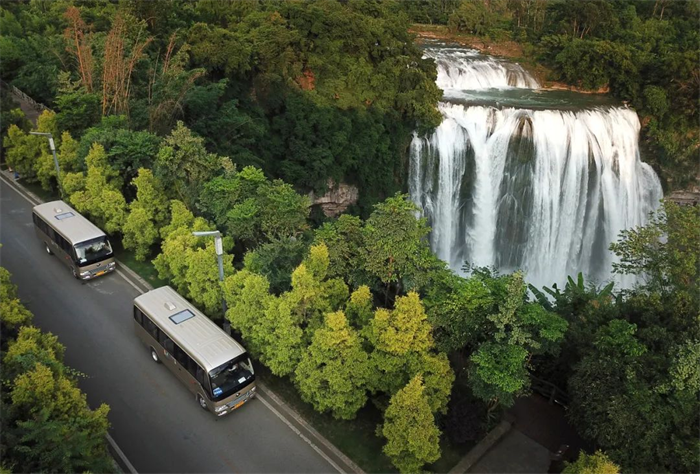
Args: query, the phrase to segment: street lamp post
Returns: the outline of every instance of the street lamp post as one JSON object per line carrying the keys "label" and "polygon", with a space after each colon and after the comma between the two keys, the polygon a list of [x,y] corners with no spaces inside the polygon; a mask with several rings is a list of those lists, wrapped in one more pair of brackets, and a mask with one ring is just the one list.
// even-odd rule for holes
{"label": "street lamp post", "polygon": [[37,132],[29,132],[31,135],[44,136],[48,137],[50,149],[51,149],[53,156],[54,163],[56,170],[57,176],[56,174],[59,191],[60,196],[63,197],[63,193],[60,175],[60,169],[57,157],[55,145],[53,137],[51,133]]}
{"label": "street lamp post", "polygon": [[[221,233],[217,230],[213,231],[195,231],[191,233],[195,236],[200,237],[214,236],[215,242],[215,251],[217,256],[219,279],[222,284],[224,280],[223,257],[223,245]],[[224,329],[229,335],[231,334],[230,323],[226,318],[227,306],[226,301],[223,295],[223,287],[222,289],[222,306],[224,314]]]}

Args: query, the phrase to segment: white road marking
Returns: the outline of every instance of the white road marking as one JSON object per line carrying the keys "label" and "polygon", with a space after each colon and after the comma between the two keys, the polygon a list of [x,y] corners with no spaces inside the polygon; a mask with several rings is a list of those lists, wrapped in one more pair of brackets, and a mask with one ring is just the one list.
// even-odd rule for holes
{"label": "white road marking", "polygon": [[39,204],[35,200],[31,198],[22,191],[15,186],[19,186],[19,184],[17,184],[11,183],[0,171],[0,179],[1,179],[6,182],[7,185],[23,198],[33,205],[33,206]]}
{"label": "white road marking", "polygon": [[[340,474],[346,473],[327,455],[315,444],[299,430],[286,418],[280,413],[267,401],[258,393],[256,396],[260,401],[292,430],[296,434],[307,443]],[[137,474],[137,472],[133,467],[111,436],[107,433],[107,439],[130,471],[130,474]],[[128,275],[117,268],[116,271],[121,277],[141,294],[146,292],[135,284]],[[5,176],[0,175],[0,179],[4,181],[19,195],[31,204],[36,205],[31,199],[6,180]]]}
{"label": "white road marking", "polygon": [[290,421],[280,413],[267,401],[257,392],[256,398],[258,399],[281,420],[295,433],[311,446],[313,449],[335,469],[341,474],[345,474],[345,472],[327,455],[315,444],[293,425],[292,425]]}
{"label": "white road marking", "polygon": [[124,464],[130,474],[138,474],[136,470],[119,447],[111,436],[107,432],[106,437],[108,442],[112,447],[121,460]]}
{"label": "white road marking", "polygon": [[118,268],[114,271],[118,274],[128,283],[134,288],[141,294],[142,294],[146,292],[138,286],[130,279],[128,275],[127,275]]}

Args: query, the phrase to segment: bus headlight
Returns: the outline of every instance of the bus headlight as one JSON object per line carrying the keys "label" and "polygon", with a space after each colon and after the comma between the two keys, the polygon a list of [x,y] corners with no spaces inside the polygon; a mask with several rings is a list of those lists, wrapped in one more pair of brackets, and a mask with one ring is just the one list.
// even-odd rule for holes
{"label": "bus headlight", "polygon": [[216,407],[215,410],[216,413],[219,413],[226,410],[228,407],[225,405],[221,405],[223,406]]}
{"label": "bus headlight", "polygon": [[83,277],[84,277],[90,274],[89,270],[84,272],[80,272],[80,276]]}
{"label": "bus headlight", "polygon": [[109,268],[114,268],[116,265],[116,263],[114,262],[110,262],[108,265]]}

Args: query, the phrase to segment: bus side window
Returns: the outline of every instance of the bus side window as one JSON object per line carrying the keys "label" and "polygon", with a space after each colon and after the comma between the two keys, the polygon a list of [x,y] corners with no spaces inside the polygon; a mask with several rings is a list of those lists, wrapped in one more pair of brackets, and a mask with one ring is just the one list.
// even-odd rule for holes
{"label": "bus side window", "polygon": [[134,306],[134,318],[142,327],[143,325],[143,314],[138,307]]}
{"label": "bus side window", "polygon": [[163,335],[162,331],[161,333],[161,337],[164,338],[162,343],[161,344],[167,352],[171,354],[176,353],[175,345],[173,341],[168,337]]}
{"label": "bus side window", "polygon": [[70,244],[66,239],[59,235],[58,236],[60,240],[60,245],[61,247],[67,254],[72,256],[73,250],[72,246]]}
{"label": "bus side window", "polygon": [[172,354],[175,352],[174,349],[174,344],[172,340],[162,331],[158,331],[158,340],[159,344],[169,352]]}
{"label": "bus side window", "polygon": [[188,354],[183,351],[180,347],[176,345],[175,348],[175,357],[178,362],[184,367],[188,367],[188,361],[191,360],[191,359]]}
{"label": "bus side window", "polygon": [[144,316],[144,326],[146,330],[152,337],[158,341],[159,339],[159,330],[157,326],[148,318]]}
{"label": "bus side window", "polygon": [[210,392],[209,385],[207,379],[207,375],[205,371],[197,364],[196,368],[195,377],[197,381],[198,381],[207,393],[209,396],[209,390]]}
{"label": "bus side window", "polygon": [[192,358],[188,358],[187,365],[187,367],[186,367],[188,371],[192,376],[196,378],[197,374],[198,365],[197,364]]}

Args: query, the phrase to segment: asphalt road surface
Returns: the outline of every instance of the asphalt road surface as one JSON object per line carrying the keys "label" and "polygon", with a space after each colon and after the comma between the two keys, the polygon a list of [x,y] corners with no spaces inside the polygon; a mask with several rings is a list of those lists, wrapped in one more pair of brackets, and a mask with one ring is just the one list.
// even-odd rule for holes
{"label": "asphalt road surface", "polygon": [[192,395],[166,368],[153,362],[147,350],[134,334],[132,323],[132,301],[140,292],[116,272],[86,283],[73,279],[68,268],[46,253],[34,233],[31,215],[32,204],[4,181],[0,181],[0,264],[11,272],[22,300],[35,316],[34,325],[55,334],[66,347],[65,362],[86,375],[79,383],[92,408],[106,402],[110,407],[111,435],[139,473],[170,472],[303,473],[337,472],[332,465],[260,400],[256,399],[229,415],[218,418],[198,407]]}

